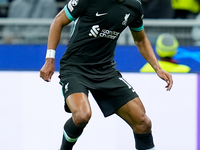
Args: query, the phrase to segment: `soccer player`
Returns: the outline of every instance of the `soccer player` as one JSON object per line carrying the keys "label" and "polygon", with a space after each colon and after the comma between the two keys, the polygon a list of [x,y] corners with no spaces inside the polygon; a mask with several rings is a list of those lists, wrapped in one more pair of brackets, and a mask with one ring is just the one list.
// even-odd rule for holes
{"label": "soccer player", "polygon": [[62,28],[67,25],[72,21],[75,21],[74,28],[66,50],[60,61],[60,80],[65,101],[65,110],[72,113],[72,117],[65,122],[61,150],[72,150],[73,146],[89,121],[91,117],[91,109],[88,97],[88,91],[90,91],[99,106],[105,117],[107,117],[115,113],[129,124],[134,133],[136,149],[141,150],[154,150],[154,144],[151,129],[151,122],[145,113],[145,109],[139,97],[131,85],[125,81],[119,71],[115,68],[116,62],[113,60],[114,56],[114,52],[119,34],[127,27],[129,27],[135,43],[141,54],[151,65],[159,77],[167,82],[166,86],[167,92],[171,89],[173,82],[171,74],[170,74],[160,68],[150,43],[145,34],[142,18],[143,18],[143,9],[139,0],[70,0],[53,21],[50,28],[48,40],[48,47],[45,64],[43,66],[40,71],[40,75],[45,81],[49,82],[54,72],[55,52],[61,36]]}

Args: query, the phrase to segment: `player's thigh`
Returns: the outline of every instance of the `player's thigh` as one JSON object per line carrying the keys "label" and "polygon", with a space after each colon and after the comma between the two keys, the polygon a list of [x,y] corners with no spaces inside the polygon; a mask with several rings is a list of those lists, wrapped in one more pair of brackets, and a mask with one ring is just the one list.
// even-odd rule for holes
{"label": "player's thigh", "polygon": [[78,112],[85,113],[91,113],[91,107],[89,102],[88,97],[85,93],[81,93],[82,92],[78,93],[74,93],[70,95],[66,98],[66,102],[71,112],[74,113],[78,111]]}
{"label": "player's thigh", "polygon": [[68,107],[72,113],[72,117],[75,124],[80,127],[85,127],[89,121],[91,117],[92,113],[89,101],[87,95],[84,93],[75,93],[70,95],[66,98],[66,102],[68,106]]}
{"label": "player's thigh", "polygon": [[135,98],[124,105],[116,111],[116,114],[126,121],[134,130],[135,127],[136,129],[138,125],[142,125],[144,123],[149,120],[147,116],[146,117],[145,109],[139,97],[138,97],[136,98]]}

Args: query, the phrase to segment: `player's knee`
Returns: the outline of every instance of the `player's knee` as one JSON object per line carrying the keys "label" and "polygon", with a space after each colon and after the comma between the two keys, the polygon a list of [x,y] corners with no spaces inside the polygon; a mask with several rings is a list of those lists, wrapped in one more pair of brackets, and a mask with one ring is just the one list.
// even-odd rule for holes
{"label": "player's knee", "polygon": [[77,111],[74,113],[73,114],[74,123],[78,126],[81,127],[85,127],[89,121],[91,117],[91,111]]}
{"label": "player's knee", "polygon": [[143,134],[148,133],[151,131],[151,125],[152,127],[151,122],[151,121],[148,117],[144,117],[142,118],[141,119],[141,120],[139,124],[137,124],[135,129],[137,133]]}
{"label": "player's knee", "polygon": [[151,125],[152,127],[151,120],[148,118],[147,118],[144,124],[146,124],[143,126],[145,126],[143,131],[146,133],[149,133],[151,130]]}

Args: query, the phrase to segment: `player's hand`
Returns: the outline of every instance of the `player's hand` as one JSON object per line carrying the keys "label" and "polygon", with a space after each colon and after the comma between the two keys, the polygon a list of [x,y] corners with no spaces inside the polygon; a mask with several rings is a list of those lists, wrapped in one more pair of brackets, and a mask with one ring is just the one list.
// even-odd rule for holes
{"label": "player's hand", "polygon": [[55,59],[53,58],[46,58],[45,64],[43,66],[40,71],[40,77],[44,80],[48,82],[52,81],[51,80],[52,75],[53,75],[55,68]]}
{"label": "player's hand", "polygon": [[172,87],[173,83],[172,75],[169,73],[161,69],[156,72],[158,76],[162,79],[166,81],[167,85],[164,87],[167,88],[167,91],[170,91]]}

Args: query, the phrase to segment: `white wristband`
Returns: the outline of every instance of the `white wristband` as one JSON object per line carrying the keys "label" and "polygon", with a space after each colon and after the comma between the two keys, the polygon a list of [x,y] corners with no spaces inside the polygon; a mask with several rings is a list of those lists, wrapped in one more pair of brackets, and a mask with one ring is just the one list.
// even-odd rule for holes
{"label": "white wristband", "polygon": [[52,49],[48,49],[46,53],[46,58],[54,58],[55,60],[55,53],[56,51]]}

